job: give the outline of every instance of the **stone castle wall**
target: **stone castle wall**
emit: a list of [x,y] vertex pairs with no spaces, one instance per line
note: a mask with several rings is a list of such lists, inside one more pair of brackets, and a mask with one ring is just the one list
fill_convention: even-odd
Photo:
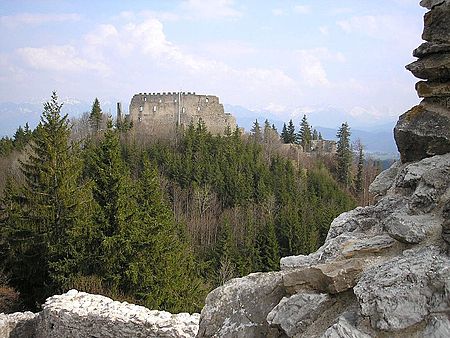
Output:
[[207,95],[198,95],[194,93],[178,92],[169,92],[167,93],[143,93],[135,94],[131,101],[129,110],[130,118],[137,130],[153,135],[163,136],[173,134],[178,125],[185,128],[192,123],[196,125],[200,119],[204,122],[208,130],[214,134],[223,134],[228,125],[233,130],[236,126],[236,120],[232,115],[224,112],[224,109],[217,96]]

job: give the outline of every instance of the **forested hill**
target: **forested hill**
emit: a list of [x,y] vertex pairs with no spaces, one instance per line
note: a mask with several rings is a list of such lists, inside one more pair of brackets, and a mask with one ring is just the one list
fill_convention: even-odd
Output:
[[191,126],[172,143],[135,141],[133,129],[110,124],[104,129],[100,127],[101,111],[94,103],[87,137],[80,142],[74,143],[67,117],[61,116],[59,103],[55,94],[45,106],[41,124],[33,131],[20,132],[22,142],[3,141],[2,174],[11,173],[3,185],[0,216],[0,268],[3,287],[11,287],[20,292],[22,306],[31,309],[50,295],[72,288],[128,300],[155,309],[163,309],[174,312],[199,310],[208,291],[231,278],[252,272],[277,269],[280,256],[314,252],[323,242],[332,219],[355,205],[353,198],[339,187],[325,166],[319,162],[305,166],[274,154],[268,154],[260,143],[235,131],[229,131],[223,136],[212,136],[201,123]]

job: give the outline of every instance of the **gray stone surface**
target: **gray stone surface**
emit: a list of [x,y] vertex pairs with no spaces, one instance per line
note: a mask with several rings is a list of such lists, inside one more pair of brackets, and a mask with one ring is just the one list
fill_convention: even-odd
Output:
[[310,293],[298,293],[288,298],[288,297],[283,298],[279,303],[267,316],[267,321],[272,327],[276,327],[280,329],[289,337],[293,337],[304,332],[308,326],[314,321],[329,307],[334,303],[334,300],[326,294]]
[[415,85],[419,97],[425,98],[426,97],[446,97],[450,96],[450,82],[446,82],[444,83],[440,82],[420,81]]
[[447,201],[443,208],[443,217],[444,221],[442,225],[442,237],[449,245],[450,243],[450,200],[448,201]]
[[364,266],[364,260],[355,258],[350,259],[341,260],[313,266],[302,269],[295,269],[286,272],[283,277],[283,283],[287,291],[292,294],[298,292],[303,289],[311,289],[320,292],[325,292],[333,294],[339,293],[347,290],[351,288],[355,285]]
[[37,314],[30,312],[26,312],[22,313],[18,312],[16,313],[8,314],[0,313],[0,338],[12,338],[31,337],[35,337],[36,327],[36,320]]
[[364,255],[373,255],[378,254],[387,249],[391,248],[396,242],[392,237],[386,234],[380,234],[382,235],[368,236],[360,237],[354,240],[349,240],[344,246],[342,251],[342,255],[346,258],[356,257],[360,257]]
[[338,321],[325,331],[319,338],[371,338],[371,335],[365,333],[358,329],[353,325],[349,321],[345,316],[340,316]]
[[282,281],[283,272],[272,272],[270,273],[254,273],[242,278],[233,279],[227,282],[222,286],[209,293],[206,300],[205,306],[202,310],[198,337],[263,337],[267,336],[270,330],[266,319],[267,315],[279,302],[285,295],[284,287]]
[[450,40],[450,2],[445,1],[437,5],[436,3],[430,11],[425,14],[424,19],[424,28],[422,36],[422,40],[444,43],[448,43]]
[[432,338],[446,338],[450,337],[450,321],[448,315],[442,314],[438,314],[434,315],[431,315],[428,321],[428,323],[423,333],[423,337]]
[[449,3],[449,0],[421,0],[420,3],[421,6],[427,8],[427,9],[431,9],[436,6],[438,6],[445,3]]
[[415,161],[438,154],[444,154],[450,152],[450,114],[442,108],[429,105],[419,105],[400,116],[394,130],[394,135],[401,158],[402,162],[410,162]]
[[385,219],[383,223],[386,230],[390,236],[395,239],[404,243],[411,244],[418,244],[426,238],[427,234],[427,230],[430,231],[429,226],[427,223],[427,218],[418,219],[418,217],[413,217],[399,213],[394,213],[394,214]]
[[370,193],[374,194],[378,196],[384,196],[387,192],[393,185],[400,169],[402,168],[402,164],[400,161],[396,161],[387,169],[381,172],[374,180],[370,185],[369,188]]
[[431,54],[437,53],[450,52],[450,43],[446,43],[428,42],[428,41],[423,43],[413,51],[413,56],[418,57],[422,57]]
[[396,257],[364,271],[358,283],[354,288],[354,292],[358,299],[362,314],[370,318],[371,326],[375,329],[387,331],[399,331],[419,323],[426,319],[430,313],[450,310],[448,296],[450,289],[450,259],[436,247],[426,247],[413,250],[405,251],[403,256]]
[[450,53],[437,53],[433,54],[427,55],[407,65],[406,68],[410,71],[418,78],[428,80],[446,80],[446,81],[450,80]]
[[126,303],[114,301],[106,297],[72,290],[64,294],[50,297],[43,306],[43,310],[39,314],[39,319],[35,338],[86,337],[161,337],[182,338],[195,337],[198,329],[199,314],[190,315],[186,313],[174,314],[162,311],[150,310],[144,307]]

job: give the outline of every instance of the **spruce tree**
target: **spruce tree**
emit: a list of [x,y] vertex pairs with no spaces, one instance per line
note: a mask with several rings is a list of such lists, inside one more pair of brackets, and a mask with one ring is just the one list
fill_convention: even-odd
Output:
[[102,112],[98,98],[95,98],[91,111],[89,118],[92,129],[94,133],[101,131],[103,116]]
[[338,139],[337,144],[337,150],[336,154],[337,162],[337,177],[338,181],[346,187],[349,188],[351,184],[351,174],[352,152],[350,146],[350,128],[346,122],[341,125],[338,131],[337,136]]
[[285,122],[283,125],[282,131],[280,137],[281,135],[282,142],[286,144],[286,143],[290,143],[287,141],[289,141],[287,129],[286,124]]
[[10,249],[6,258],[9,262],[8,267],[13,285],[19,289],[27,306],[31,308],[53,293],[61,290],[70,273],[71,250],[69,238],[71,230],[83,220],[82,205],[82,189],[77,188],[81,172],[81,164],[69,140],[70,132],[67,115],[61,116],[60,112],[62,105],[58,103],[57,95],[54,91],[50,101],[44,104],[44,110],[34,136],[28,156],[20,165],[25,181],[21,186],[8,188],[5,198],[9,203],[2,232],[6,237]]
[[142,175],[137,184],[137,196],[139,203],[136,221],[131,222],[119,232],[125,247],[123,253],[127,259],[122,264],[124,270],[121,283],[122,290],[131,295],[140,303],[152,309],[158,309],[172,312],[191,311],[197,311],[201,308],[203,293],[202,282],[196,274],[194,259],[189,247],[183,227],[174,220],[171,210],[167,205],[159,185],[159,177],[156,167],[144,158]]
[[287,135],[285,144],[286,143],[295,143],[296,139],[295,127],[293,122],[292,119],[290,119],[287,128]]
[[311,133],[311,129],[307,120],[307,119],[306,115],[304,115],[301,122],[299,131],[297,137],[297,142],[301,145],[302,145],[304,151],[310,151],[311,141],[312,137]]
[[262,135],[261,128],[257,119],[254,121],[251,131],[252,139],[253,137],[254,142],[259,143],[263,140]]
[[359,140],[358,139],[357,145],[358,157],[357,170],[355,182],[355,190],[358,196],[360,195],[363,190],[363,186],[364,182],[363,183],[364,165],[364,157],[363,146]]

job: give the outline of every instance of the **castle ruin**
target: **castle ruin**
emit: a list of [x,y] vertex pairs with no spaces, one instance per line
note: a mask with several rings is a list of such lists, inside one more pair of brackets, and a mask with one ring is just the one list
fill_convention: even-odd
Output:
[[201,119],[206,126],[208,131],[214,134],[223,134],[227,127],[230,127],[233,131],[236,127],[236,119],[230,114],[224,112],[224,109],[217,96],[207,95],[198,95],[194,92],[165,92],[161,93],[143,93],[135,94],[131,100],[129,109],[130,119],[137,130],[151,135],[164,136],[168,136],[173,135],[177,128],[185,128],[191,124],[196,125]]

